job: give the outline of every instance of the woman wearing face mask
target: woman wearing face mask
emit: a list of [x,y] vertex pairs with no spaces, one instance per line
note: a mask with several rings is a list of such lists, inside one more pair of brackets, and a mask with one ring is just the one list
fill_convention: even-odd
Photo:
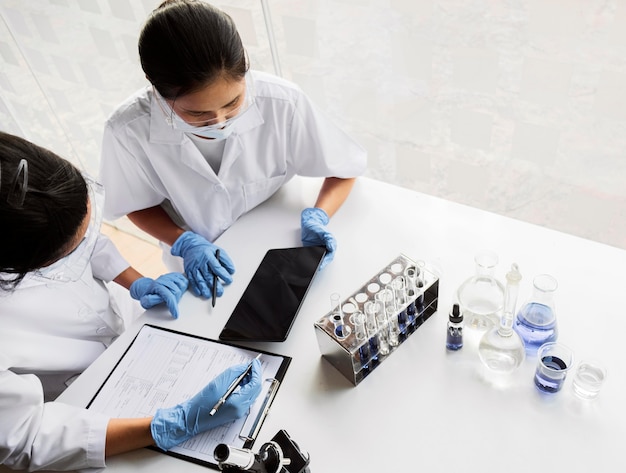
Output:
[[255,365],[247,383],[221,414],[209,418],[200,407],[212,406],[229,385],[247,366],[243,365],[230,368],[216,378],[196,396],[178,406],[158,410],[153,418],[135,419],[111,419],[98,413],[54,402],[69,382],[91,364],[141,311],[122,312],[112,292],[113,286],[104,282],[112,280],[126,288],[147,307],[166,302],[173,316],[177,316],[177,303],[188,285],[187,279],[180,273],[167,274],[154,280],[143,277],[126,263],[108,239],[99,233],[102,199],[101,187],[55,154],[18,137],[0,132],[0,220],[3,230],[0,234],[0,464],[17,469],[37,469],[70,470],[104,466],[105,456],[154,444],[166,450],[198,433],[243,415],[260,390],[260,365]]
[[198,295],[210,298],[214,273],[219,276],[217,294],[222,295],[223,285],[232,281],[234,264],[222,248],[218,260],[215,256],[217,247],[211,243],[243,214],[263,202],[295,175],[326,178],[314,206],[303,210],[301,216],[302,244],[326,246],[327,254],[322,266],[332,259],[337,242],[327,228],[329,219],[347,198],[356,177],[364,172],[366,164],[365,151],[326,119],[296,85],[271,75],[249,70],[245,51],[232,18],[201,0],[169,0],[160,5],[148,19],[140,34],[139,51],[142,67],[151,84],[131,97],[115,111],[106,124],[103,143],[101,178],[110,196],[104,213],[109,219],[126,215],[140,228],[164,243],[164,259],[171,269],[181,266],[170,254],[181,258],[192,289]]

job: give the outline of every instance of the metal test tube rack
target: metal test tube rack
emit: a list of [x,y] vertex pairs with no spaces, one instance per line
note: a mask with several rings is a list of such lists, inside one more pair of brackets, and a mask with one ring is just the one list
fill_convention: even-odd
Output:
[[401,254],[393,260],[349,297],[342,300],[326,314],[314,323],[317,339],[322,356],[356,386],[375,369],[430,317],[437,309],[439,280],[437,276],[421,265]]

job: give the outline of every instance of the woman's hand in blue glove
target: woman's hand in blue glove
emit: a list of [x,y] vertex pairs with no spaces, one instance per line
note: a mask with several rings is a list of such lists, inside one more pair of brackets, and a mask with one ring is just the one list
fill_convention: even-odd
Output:
[[214,379],[194,397],[174,407],[165,409],[158,409],[151,423],[151,432],[156,445],[163,450],[168,450],[198,434],[239,418],[246,414],[253,403],[260,393],[262,381],[262,371],[260,362],[255,359],[252,364],[252,368],[250,374],[246,376],[238,389],[228,397],[226,401],[213,416],[209,415],[212,408],[225,393],[232,382],[247,369],[247,364],[238,365],[227,369]]
[[139,301],[144,309],[148,309],[154,306],[162,303],[166,304],[173,318],[178,318],[178,303],[184,293],[188,288],[189,282],[183,274],[177,273],[170,273],[160,276],[156,280],[146,277],[140,277],[131,284],[130,289],[130,296]]
[[[213,244],[200,235],[187,230],[174,243],[171,249],[171,255],[183,257],[184,263],[184,269],[193,291],[196,295],[207,298],[211,298],[215,275],[217,286],[217,296],[221,296],[223,292],[223,284],[230,284],[235,270],[233,262],[224,250]],[[215,252],[219,249],[220,253],[218,259]]]
[[329,222],[329,218],[325,211],[319,208],[305,208],[301,214],[301,239],[304,246],[326,246],[326,253],[320,265],[320,269],[326,266],[334,257],[334,252],[336,248],[336,241],[333,235],[327,230],[326,226]]

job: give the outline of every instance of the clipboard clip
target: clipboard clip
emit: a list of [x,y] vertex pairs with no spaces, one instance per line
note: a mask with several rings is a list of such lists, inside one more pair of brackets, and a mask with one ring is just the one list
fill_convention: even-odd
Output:
[[261,407],[253,418],[250,419],[251,412],[242,427],[239,434],[239,438],[250,443],[254,442],[267,415],[281,382],[275,378],[266,378],[263,382],[270,382],[270,385],[263,400]]

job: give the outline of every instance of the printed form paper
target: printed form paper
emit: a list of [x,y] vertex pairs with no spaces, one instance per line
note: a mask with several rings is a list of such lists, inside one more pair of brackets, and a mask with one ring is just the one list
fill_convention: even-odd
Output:
[[[138,335],[93,400],[89,408],[117,418],[150,417],[159,409],[171,407],[194,396],[216,376],[229,367],[242,363],[247,364],[258,355],[257,351],[246,349],[149,326],[143,326]],[[263,370],[263,382],[262,391],[252,407],[248,416],[198,435],[169,451],[215,464],[213,453],[216,446],[221,443],[241,448],[251,430],[264,407],[266,398],[283,360],[282,356],[263,353],[260,360]]]

